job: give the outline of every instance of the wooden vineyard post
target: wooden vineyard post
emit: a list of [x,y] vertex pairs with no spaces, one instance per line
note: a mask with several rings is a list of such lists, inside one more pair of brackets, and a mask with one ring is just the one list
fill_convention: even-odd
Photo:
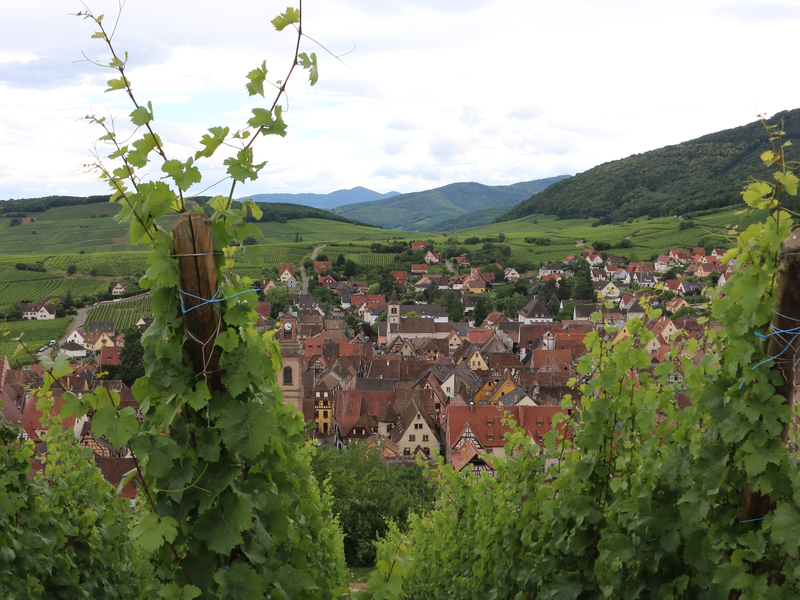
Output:
[[[797,330],[800,326],[800,228],[797,228],[784,243],[775,305],[772,323],[772,332],[782,332]],[[792,408],[795,395],[795,359],[800,343],[800,335],[783,334],[770,336],[768,345],[767,356],[777,357],[774,368],[778,369],[782,376],[782,383],[776,389],[776,393],[785,397],[785,404]],[[763,496],[759,493],[751,491],[746,478],[743,493],[743,499],[740,522],[760,519],[768,513],[771,507],[769,496]],[[785,423],[781,436],[785,446],[788,440],[789,432],[789,424]]]
[[218,333],[224,329],[219,308],[209,301],[219,297],[217,272],[212,239],[212,221],[201,211],[191,211],[180,214],[172,231],[175,251],[179,262],[181,294],[185,311],[184,316],[184,327],[189,338],[188,348],[196,373],[204,377],[210,390],[221,389],[221,375],[219,371],[219,364],[221,349],[214,346],[214,341]]

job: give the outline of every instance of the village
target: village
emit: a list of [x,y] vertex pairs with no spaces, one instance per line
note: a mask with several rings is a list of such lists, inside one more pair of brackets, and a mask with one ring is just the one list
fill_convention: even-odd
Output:
[[[682,349],[681,340],[704,335],[696,315],[705,287],[723,284],[733,271],[730,263],[722,264],[723,249],[672,250],[652,263],[628,262],[622,257],[586,249],[579,255],[568,255],[561,264],[545,263],[535,272],[518,273],[513,267],[502,270],[505,282],[496,281],[497,268],[472,267],[465,255],[453,257],[453,262],[467,271],[461,276],[428,275],[427,267],[439,263],[439,254],[426,249],[427,242],[413,242],[412,251],[425,251],[425,261],[408,271],[391,271],[395,284],[389,297],[369,292],[369,283],[335,278],[331,261],[313,261],[318,288],[326,288],[338,301],[335,309],[314,294],[295,294],[275,320],[269,301],[255,306],[259,332],[275,331],[284,364],[277,378],[285,398],[305,419],[308,434],[320,446],[343,449],[356,442],[374,445],[388,464],[408,465],[440,455],[459,473],[493,474],[493,458],[504,454],[509,418],[525,430],[532,443],[543,445],[555,413],[579,409],[577,360],[586,353],[584,337],[595,331],[614,345],[629,337],[627,322],[641,318],[653,335],[646,347],[654,366],[666,360],[679,362],[670,345]],[[107,378],[104,369],[119,365],[126,338],[109,320],[74,328],[55,348],[74,362],[72,374],[60,380],[61,389],[80,394],[102,387],[119,392],[122,407],[138,407],[129,384]],[[577,264],[588,264],[595,300],[560,300],[561,318],[548,309],[547,294],[530,296],[516,316],[493,310],[476,324],[473,319],[479,299],[500,285],[525,280],[555,289],[573,275]],[[6,357],[0,365],[0,394],[3,419],[20,425],[41,452],[44,428],[35,397],[45,372],[39,364],[13,371]],[[129,452],[91,434],[91,414],[78,420],[71,416],[62,421],[82,446],[90,447],[105,477],[115,486],[133,467]],[[462,304],[465,319],[452,322],[443,306],[397,300],[435,287],[442,294],[453,292]],[[292,264],[283,264],[277,279],[255,283],[262,294],[280,285],[301,292]],[[21,302],[24,319],[53,319],[58,299],[39,303]],[[111,282],[109,292],[115,297],[128,291],[124,282]],[[645,305],[663,309],[666,315],[648,320]],[[143,333],[153,321],[144,314],[135,325]],[[122,495],[133,498],[137,491],[128,483]],[[56,410],[64,400],[55,394]],[[562,313],[571,304],[571,315]]]

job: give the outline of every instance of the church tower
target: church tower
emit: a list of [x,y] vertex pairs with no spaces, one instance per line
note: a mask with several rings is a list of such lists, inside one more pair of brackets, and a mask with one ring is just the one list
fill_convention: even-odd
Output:
[[394,330],[395,333],[399,333],[400,314],[399,305],[394,288],[388,304],[387,331],[387,338],[390,331]]

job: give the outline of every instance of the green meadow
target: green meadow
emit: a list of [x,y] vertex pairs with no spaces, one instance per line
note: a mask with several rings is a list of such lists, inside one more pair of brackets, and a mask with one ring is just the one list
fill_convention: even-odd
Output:
[[[257,224],[265,236],[246,249],[248,259],[245,263],[242,249],[234,253],[236,274],[257,279],[270,276],[282,262],[301,263],[317,244],[327,244],[324,252],[331,261],[341,255],[363,266],[388,266],[394,261],[394,254],[373,254],[369,247],[372,242],[432,240],[441,248],[452,241],[469,249],[478,249],[483,244],[464,245],[468,238],[494,238],[503,233],[515,259],[531,264],[562,260],[568,255],[600,242],[609,244],[612,252],[633,260],[648,260],[673,248],[687,249],[700,245],[729,246],[730,227],[747,226],[738,210],[724,209],[692,219],[695,226],[687,228],[675,217],[631,219],[624,223],[593,226],[597,221],[586,219],[558,220],[555,216],[531,215],[518,220],[442,233],[406,232],[358,226],[322,219],[302,219]],[[8,218],[0,220],[0,306],[25,300],[40,301],[44,296],[64,295],[71,290],[73,297],[102,293],[113,279],[142,277],[146,269],[145,246],[131,247],[128,242],[127,225],[115,223],[113,217],[119,206],[110,204],[92,204],[79,206],[54,208],[42,213],[30,213],[28,222],[12,227]],[[17,270],[17,263],[31,264],[42,262],[47,273]],[[550,240],[547,246],[526,242],[526,237]],[[167,229],[174,223],[175,215],[168,215],[161,225]],[[75,272],[68,276],[66,271],[74,265]]]

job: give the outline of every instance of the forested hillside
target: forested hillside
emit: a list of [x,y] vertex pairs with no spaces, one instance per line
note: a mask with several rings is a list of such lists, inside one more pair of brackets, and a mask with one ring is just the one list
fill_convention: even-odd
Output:
[[512,206],[568,176],[561,176],[519,183],[506,186],[489,186],[477,183],[455,183],[431,190],[398,195],[388,199],[364,203],[353,204],[335,209],[336,214],[389,228],[419,231],[440,231],[439,223],[473,211],[495,207]]
[[[760,154],[769,148],[763,125],[757,121],[747,125],[711,134],[686,142],[603,164],[553,185],[518,205],[494,221],[502,222],[533,214],[551,214],[563,218],[598,218],[607,223],[645,215],[666,216],[731,205],[740,201],[740,191],[750,175],[761,172]],[[787,139],[800,139],[800,109],[778,113],[769,120],[770,124],[782,125]],[[794,161],[800,159],[800,147],[787,147],[787,158]]]
[[44,212],[49,209],[66,206],[75,206],[108,202],[109,195],[102,195],[100,196],[79,197],[71,196],[51,196],[38,198],[22,199],[11,199],[4,201],[0,201],[0,215],[9,216],[10,213],[27,213],[32,212],[37,213]]

